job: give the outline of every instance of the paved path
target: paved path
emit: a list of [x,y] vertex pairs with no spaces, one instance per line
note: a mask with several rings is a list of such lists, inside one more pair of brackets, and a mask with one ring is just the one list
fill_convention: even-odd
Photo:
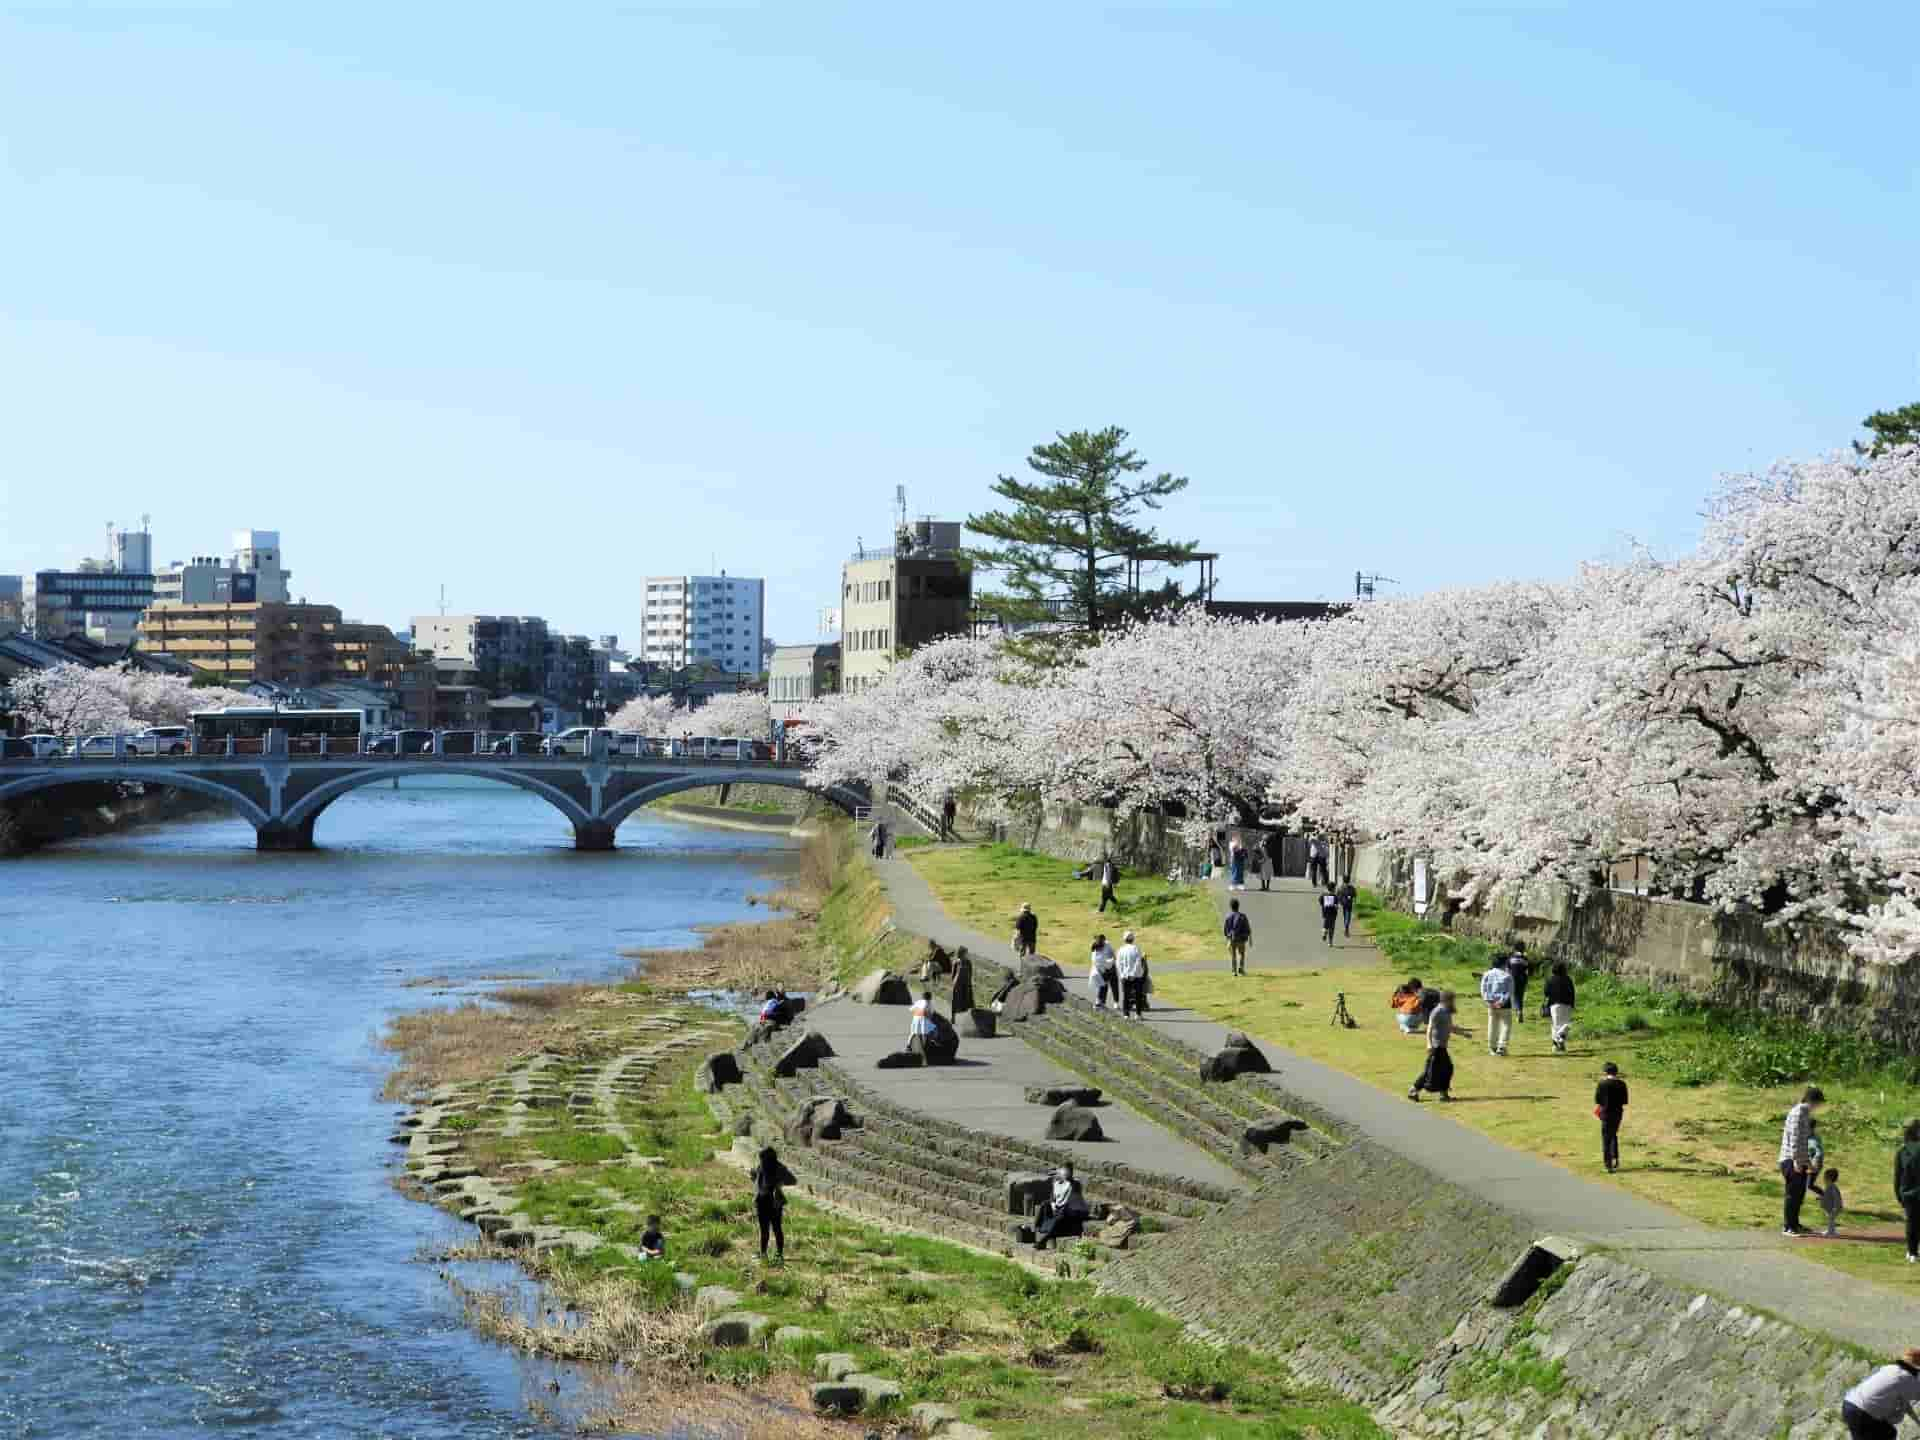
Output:
[[[1118,1162],[1240,1191],[1248,1182],[1212,1157],[1122,1104],[1103,1104],[1097,1112],[1108,1141],[1085,1143],[1046,1142],[1045,1128],[1052,1109],[1024,1101],[1024,1088],[1030,1085],[1079,1086],[1087,1083],[1010,1034],[986,1041],[962,1036],[959,1063],[950,1066],[877,1072],[873,1062],[905,1045],[909,1011],[905,1006],[871,1006],[840,998],[807,1009],[803,1023],[826,1036],[844,1064],[890,1099],[937,1118],[1031,1142],[1055,1143],[1095,1161]],[[936,1002],[944,1008],[945,994],[935,986]]]
[[[1439,1103],[1420,1105],[1267,1042],[1284,1088],[1322,1107],[1341,1122],[1452,1182],[1521,1215],[1541,1231],[1632,1254],[1633,1261],[1680,1285],[1710,1291],[1737,1304],[1757,1306],[1810,1328],[1886,1354],[1920,1342],[1920,1298],[1843,1274],[1793,1253],[1794,1244],[1771,1231],[1710,1229],[1676,1212],[1501,1144],[1451,1119]],[[1296,915],[1313,902],[1304,881],[1275,881],[1274,891],[1238,893],[1256,928],[1255,965],[1322,969],[1329,961],[1311,910],[1296,924]],[[901,928],[951,944],[966,943],[992,955],[1000,943],[951,921],[919,873],[903,860],[881,866],[882,879]],[[1189,1010],[1155,1008],[1145,1022],[1199,1050],[1210,1051],[1222,1045],[1228,1029]],[[1163,967],[1163,973],[1176,969],[1227,969],[1224,955],[1219,962]],[[1361,951],[1357,936],[1351,946],[1357,964],[1376,957],[1371,943]],[[1227,892],[1215,887],[1223,911]]]

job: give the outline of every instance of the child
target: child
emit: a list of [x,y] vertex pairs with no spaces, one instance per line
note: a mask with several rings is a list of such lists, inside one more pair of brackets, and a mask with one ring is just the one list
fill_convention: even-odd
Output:
[[647,1226],[640,1238],[640,1248],[643,1261],[665,1260],[665,1245],[661,1219],[658,1215],[648,1215]]
[[1594,1099],[1594,1113],[1600,1121],[1604,1166],[1608,1173],[1616,1172],[1620,1164],[1618,1134],[1629,1099],[1628,1086],[1620,1077],[1617,1064],[1610,1061],[1603,1064],[1603,1074],[1596,1088]]
[[1837,1185],[1838,1170],[1830,1167],[1824,1173],[1825,1187],[1809,1184],[1808,1188],[1819,1198],[1827,1220],[1826,1236],[1833,1237],[1837,1235],[1837,1218],[1844,1205],[1843,1197]]

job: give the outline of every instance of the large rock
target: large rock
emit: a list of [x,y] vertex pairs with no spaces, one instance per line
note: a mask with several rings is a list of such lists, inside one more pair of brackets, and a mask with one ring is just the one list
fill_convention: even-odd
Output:
[[809,1029],[802,1031],[800,1035],[781,1055],[774,1065],[774,1074],[779,1077],[792,1077],[800,1068],[814,1068],[821,1060],[835,1057],[835,1051],[823,1035]]
[[875,1068],[883,1070],[910,1068],[922,1068],[925,1062],[921,1054],[915,1051],[902,1050],[883,1054],[875,1063]]
[[1201,1082],[1227,1083],[1244,1074],[1261,1074],[1272,1073],[1272,1067],[1265,1057],[1244,1034],[1236,1032],[1229,1035],[1225,1047],[1202,1062],[1199,1073]]
[[1029,1086],[1024,1089],[1024,1099],[1028,1103],[1057,1106],[1071,1102],[1087,1106],[1097,1105],[1101,1100],[1102,1092],[1099,1087],[1077,1086]]
[[1064,987],[1058,979],[1043,976],[1028,980],[1024,980],[1008,993],[998,1017],[1005,1022],[1023,1021],[1043,1013],[1047,1005],[1062,1003],[1065,998]]
[[959,1034],[949,1019],[937,1011],[930,1010],[927,1015],[934,1025],[934,1033],[925,1039],[926,1060],[929,1065],[952,1064],[957,1057],[959,1046]]
[[962,1028],[965,1035],[970,1038],[990,1039],[996,1037],[998,1015],[990,1009],[974,1008],[967,1012]]
[[806,1101],[786,1127],[786,1134],[801,1145],[810,1147],[818,1140],[837,1140],[846,1129],[857,1128],[859,1123],[839,1098],[831,1096],[815,1096]]
[[1052,1178],[1049,1174],[1038,1172],[1006,1172],[1004,1178],[1008,1215],[1017,1217],[1035,1215],[1041,1205],[1051,1194]]
[[908,982],[896,972],[878,968],[856,983],[849,993],[854,1001],[876,1005],[912,1005],[913,997]]
[[1097,1116],[1089,1109],[1071,1101],[1059,1106],[1050,1117],[1045,1138],[1061,1141],[1100,1141],[1106,1138]]
[[768,1316],[756,1312],[735,1311],[718,1316],[707,1323],[703,1332],[708,1343],[721,1347],[738,1347],[758,1344],[772,1323]]
[[865,1393],[862,1388],[846,1379],[814,1383],[810,1389],[811,1404],[821,1413],[846,1415],[857,1414],[865,1405]]
[[718,1092],[726,1086],[740,1083],[742,1077],[735,1055],[728,1050],[711,1054],[701,1065],[696,1075],[696,1088],[704,1092]]
[[1267,1152],[1270,1147],[1288,1144],[1293,1134],[1309,1128],[1304,1121],[1290,1118],[1280,1119],[1276,1118],[1252,1123],[1244,1129],[1238,1144],[1239,1153],[1244,1156]]
[[858,1371],[858,1362],[853,1355],[843,1352],[830,1352],[817,1355],[814,1361],[814,1373],[822,1379],[837,1381]]
[[1034,955],[1021,958],[1019,965],[1019,970],[1022,981],[1041,979],[1063,980],[1064,976],[1061,967],[1049,958],[1042,955]]
[[695,1307],[698,1314],[708,1315],[729,1311],[741,1303],[742,1296],[730,1288],[715,1285],[700,1288],[695,1295]]

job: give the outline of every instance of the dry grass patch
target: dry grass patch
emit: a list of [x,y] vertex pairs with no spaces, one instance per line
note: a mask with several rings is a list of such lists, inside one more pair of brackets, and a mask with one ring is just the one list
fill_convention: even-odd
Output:
[[[401,1014],[392,1018],[379,1043],[399,1058],[384,1087],[383,1097],[394,1101],[416,1098],[443,1084],[479,1081],[501,1073],[522,1057],[544,1048],[568,1053],[580,1043],[580,1026],[556,1020],[555,1009],[568,1001],[506,1003],[500,1004],[465,1003]],[[593,987],[567,986],[554,989],[576,993]]]

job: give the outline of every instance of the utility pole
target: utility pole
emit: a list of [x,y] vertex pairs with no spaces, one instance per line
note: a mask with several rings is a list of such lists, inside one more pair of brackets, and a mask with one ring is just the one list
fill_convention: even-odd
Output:
[[1375,599],[1376,588],[1379,583],[1393,584],[1398,582],[1390,577],[1378,574],[1364,574],[1356,569],[1354,579],[1356,604]]

